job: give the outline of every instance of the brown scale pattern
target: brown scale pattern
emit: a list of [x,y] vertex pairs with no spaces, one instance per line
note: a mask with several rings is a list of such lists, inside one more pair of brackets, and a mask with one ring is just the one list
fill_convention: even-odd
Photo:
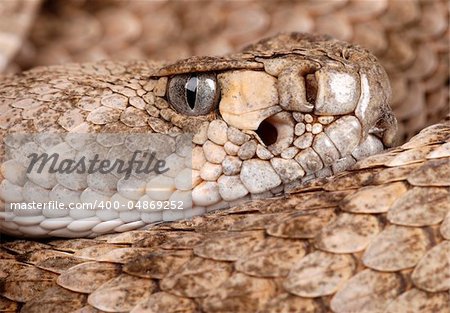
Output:
[[[249,312],[404,312],[449,312],[450,267],[448,257],[450,251],[449,172],[450,126],[448,121],[427,128],[403,146],[361,161],[350,171],[329,179],[318,180],[296,190],[284,198],[255,201],[249,204],[186,221],[162,225],[149,231],[137,231],[91,239],[57,240],[42,242],[19,240],[2,243],[0,251],[0,311],[11,312]],[[316,31],[329,33],[338,38],[357,42],[373,51],[387,69],[392,80],[394,105],[405,139],[424,127],[441,119],[448,111],[448,8],[445,1],[379,1],[367,2],[339,1],[311,3],[307,2],[155,2],[85,1],[48,2],[43,6],[30,35],[9,70],[43,64],[93,60],[101,58],[176,58],[198,54],[216,54],[230,51],[255,39],[277,31]],[[45,127],[48,120],[17,118],[26,106],[31,117],[43,114],[69,128],[73,125],[55,108],[38,106],[62,94],[39,90],[38,81],[35,86],[36,103],[15,103],[15,107],[1,116],[1,125],[9,124],[11,128],[37,130]],[[89,100],[96,97],[96,90],[83,86],[76,86],[87,90],[88,102],[65,93],[68,107],[76,103],[82,111],[90,112],[101,104]],[[145,107],[148,113],[164,109],[164,104],[148,99],[156,107]],[[150,125],[159,129],[167,127],[156,119]],[[25,29],[31,20],[23,20],[24,24],[10,29]],[[1,90],[4,95],[12,94],[16,87]],[[70,89],[66,81],[62,80],[59,89]],[[10,104],[0,103],[1,111]]]
[[355,42],[370,50],[378,57],[390,76],[394,97],[392,106],[400,122],[400,131],[405,141],[424,127],[440,120],[448,111],[449,47],[448,6],[445,0],[422,1],[418,0],[400,1],[395,0],[363,1],[340,0],[316,1],[218,1],[211,2],[165,1],[69,0],[65,1],[45,1],[26,42],[15,60],[15,64],[20,68],[28,68],[32,66],[71,62],[83,62],[104,59],[122,60],[127,59],[154,59],[173,60],[194,55],[216,55],[236,51],[257,39],[269,36],[282,31],[296,31],[325,33],[342,40]]
[[404,145],[366,159],[356,164],[352,170],[327,179],[316,180],[279,198],[255,201],[226,210],[184,221],[162,224],[147,231],[136,231],[102,236],[95,239],[52,240],[45,242],[19,240],[2,243],[0,251],[0,307],[3,311],[42,312],[310,312],[449,312],[450,266],[448,258],[450,251],[450,125],[448,121],[427,128]]

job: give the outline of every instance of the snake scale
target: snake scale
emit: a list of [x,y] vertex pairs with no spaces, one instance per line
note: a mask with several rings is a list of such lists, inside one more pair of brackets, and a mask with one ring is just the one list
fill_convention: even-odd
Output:
[[[14,157],[2,164],[0,193],[3,211],[8,203],[44,195],[72,198],[71,186],[82,181],[76,177],[68,180],[48,176],[45,180],[24,175],[19,155],[45,146],[49,137],[42,136],[21,146],[7,136],[20,133],[57,134],[101,133],[100,142],[110,148],[120,140],[107,134],[175,133],[192,133],[192,158],[188,172],[180,168],[168,178],[171,192],[165,198],[191,196],[192,206],[182,214],[160,212],[137,215],[123,211],[114,215],[30,215],[9,217],[2,211],[1,231],[16,236],[60,236],[76,238],[38,240],[3,237],[0,252],[0,311],[5,312],[444,312],[450,312],[450,214],[449,210],[450,162],[450,125],[448,119],[448,12],[445,1],[222,2],[155,2],[49,1],[39,8],[38,1],[21,1],[1,7],[6,23],[2,23],[2,65],[7,73],[34,66],[67,61],[90,61],[107,56],[116,60],[46,66],[0,77],[0,130],[5,146],[12,150]],[[87,202],[93,198],[138,199],[144,196],[158,197],[151,189],[125,188],[116,181],[118,194],[100,193],[99,180],[90,180],[77,195]],[[387,76],[377,60],[364,49],[326,36],[287,33],[270,37],[224,57],[188,57],[192,54],[226,52],[274,32],[291,30],[328,33],[340,39],[354,41],[372,50],[388,73],[392,88],[392,98]],[[179,61],[133,61],[125,59],[161,58],[187,56]],[[187,172],[193,183],[187,188],[177,176]],[[167,138],[161,146],[180,147],[178,139]],[[152,22],[145,15],[150,12],[156,17]],[[397,126],[389,104],[397,117]],[[8,154],[2,147],[2,158]],[[184,155],[183,149],[173,155]],[[149,228],[139,228],[157,222]]]

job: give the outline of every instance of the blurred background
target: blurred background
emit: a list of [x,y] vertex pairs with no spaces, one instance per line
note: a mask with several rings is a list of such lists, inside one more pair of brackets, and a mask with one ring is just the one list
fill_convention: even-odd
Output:
[[330,34],[339,39],[357,43],[373,52],[381,61],[390,76],[393,92],[392,106],[400,122],[400,131],[404,141],[425,126],[440,120],[449,111],[449,6],[447,0],[383,0],[253,1],[229,1],[75,0],[0,0],[0,69],[5,73],[18,72],[35,66],[112,59],[154,59],[173,60],[194,55],[218,55],[234,51],[258,39],[281,32],[294,31]]

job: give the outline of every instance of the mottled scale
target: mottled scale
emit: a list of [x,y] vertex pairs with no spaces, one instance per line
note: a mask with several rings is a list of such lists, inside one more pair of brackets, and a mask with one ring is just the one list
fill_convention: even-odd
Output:
[[362,260],[365,266],[380,271],[396,271],[414,267],[432,245],[431,239],[424,229],[412,227],[389,225],[378,235],[373,239],[365,251]]
[[257,240],[261,240],[264,234],[260,231],[247,231],[249,232],[222,234],[224,235],[218,234],[214,238],[210,238],[194,248],[194,253],[199,256],[211,258],[217,260],[228,261],[237,260],[249,251],[255,245]]
[[[107,311],[128,311],[132,309],[141,301],[149,297],[155,289],[156,285],[153,281],[135,277],[126,274],[122,274],[104,284],[89,295],[87,302],[94,307],[100,310]],[[112,302],[111,299],[115,299]]]
[[60,275],[57,280],[58,285],[70,290],[83,293],[90,293],[94,291],[104,283],[115,277],[120,271],[120,267],[114,264],[108,263],[86,262],[72,267],[67,271]]
[[390,303],[385,310],[386,313],[393,313],[405,310],[406,309],[410,312],[443,312],[447,313],[449,311],[448,300],[449,302],[449,297],[448,293],[443,292],[439,293],[432,293],[423,291],[419,289],[413,288],[403,293]]
[[204,259],[199,257],[195,257],[186,263],[180,268],[175,270],[161,281],[161,288],[178,296],[185,297],[202,297],[206,296],[213,290],[229,279],[232,270],[230,264],[225,262],[214,262],[208,259]]
[[44,307],[49,310],[55,311],[59,310],[63,307],[65,309],[75,311],[82,308],[85,305],[87,296],[84,294],[74,292],[59,286],[55,286],[47,289],[39,294],[39,296],[28,302],[21,308],[25,311],[33,311],[37,307]]
[[266,229],[267,233],[273,236],[285,238],[313,238],[329,223],[336,217],[334,210],[330,209],[320,209],[322,210],[317,210],[294,212],[280,216],[279,220],[269,220]]
[[236,270],[252,276],[263,277],[281,277],[286,276],[289,272],[291,265],[301,260],[306,253],[306,245],[301,241],[292,240],[279,238],[269,237],[257,245],[235,264]]
[[377,311],[384,311],[393,300],[404,291],[403,279],[400,274],[394,273],[378,272],[370,269],[367,269],[360,272],[347,281],[337,293],[332,297],[330,304],[331,309],[336,313],[368,311],[376,312]]
[[309,254],[296,263],[289,273],[288,278],[284,281],[283,286],[286,290],[294,294],[302,297],[311,298],[319,297],[334,294],[353,274],[356,268],[355,262],[352,256],[348,254],[336,254],[318,251]]
[[409,183],[415,186],[450,186],[450,165],[447,159],[437,159],[435,160],[431,160],[427,162],[417,169],[410,174],[407,179]]
[[431,292],[446,291],[450,290],[450,283],[449,260],[448,255],[450,255],[450,241],[446,240],[435,246],[424,255],[415,268],[411,276],[413,283],[418,287],[423,290]]
[[381,230],[381,224],[375,216],[367,214],[356,214],[342,213],[333,221],[323,228],[319,234],[314,238],[315,246],[320,249],[325,251],[337,253],[351,253],[364,250]]
[[[343,200],[340,205],[341,209],[348,212],[357,213],[383,213],[388,211],[400,198],[401,200],[407,189],[406,185],[402,182],[392,183],[378,186],[362,187],[358,192],[351,194],[345,198]],[[379,197],[380,194],[383,194],[383,197]]]
[[411,189],[399,199],[395,203],[391,208],[387,215],[388,219],[391,223],[408,226],[426,226],[438,224],[442,221],[450,210],[450,196],[448,191],[446,188],[434,187],[415,187]]
[[3,277],[3,285],[5,286],[5,290],[2,294],[9,299],[20,302],[26,302],[35,298],[39,293],[55,286],[56,274],[42,270],[33,266],[28,266],[20,268],[13,268],[11,272],[7,276]]
[[131,275],[149,279],[153,278],[158,279],[162,279],[172,272],[175,271],[188,261],[192,257],[192,253],[190,250],[186,251],[175,251],[169,250],[165,251],[164,250],[153,253],[149,252],[146,254],[136,256],[124,265],[123,271]]
[[155,292],[143,301],[139,302],[131,312],[137,313],[142,311],[155,312],[169,312],[173,311],[175,312],[180,310],[184,311],[188,313],[194,313],[197,311],[197,307],[196,303],[192,300],[187,298],[179,297],[169,293],[165,292]]
[[[205,298],[201,302],[202,307],[207,311],[216,311],[231,310],[235,312],[252,311],[256,311],[261,310],[268,301],[273,298],[276,292],[276,287],[273,281],[266,279],[249,276],[241,273],[234,273],[227,281],[222,284],[220,289],[215,289]],[[240,293],[236,293],[236,290],[246,290],[250,297],[243,297]]]

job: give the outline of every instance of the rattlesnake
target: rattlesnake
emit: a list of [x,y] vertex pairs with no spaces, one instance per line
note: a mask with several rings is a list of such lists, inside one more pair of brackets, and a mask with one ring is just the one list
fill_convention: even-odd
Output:
[[[316,153],[322,165],[304,163],[298,158],[305,179],[299,184],[291,183],[290,171],[266,172],[254,185],[240,174],[241,183],[253,196],[252,201],[242,204],[233,203],[233,208],[183,221],[162,224],[147,230],[126,231],[143,225],[131,222],[116,230],[127,232],[90,239],[70,239],[39,242],[15,240],[2,244],[2,303],[7,310],[14,311],[23,303],[22,311],[85,310],[150,312],[191,311],[222,312],[326,311],[349,312],[448,311],[450,216],[448,212],[449,158],[449,124],[444,121],[427,128],[402,146],[360,161],[349,171],[329,178],[309,179],[308,171],[321,178],[341,169],[333,162],[351,152],[356,159],[378,152],[382,143],[392,145],[395,124],[388,105],[389,87],[383,70],[365,50],[325,37],[286,33],[258,43],[240,53],[224,57],[196,57],[177,62],[109,61],[38,68],[22,74],[2,78],[2,136],[19,131],[70,131],[78,127],[84,130],[99,131],[100,124],[110,132],[144,129],[157,132],[190,131],[195,133],[193,142],[204,147],[208,141],[213,153],[203,150],[210,167],[201,177],[215,181],[214,167],[220,146],[230,140],[230,134],[253,144],[239,153],[238,141],[224,152],[237,154],[243,163],[270,155],[278,156],[289,147],[298,155],[299,146],[284,143],[287,121],[296,139],[307,133],[329,139],[339,157],[331,157],[323,170],[326,156],[330,156],[330,150],[320,153],[320,145],[301,148]],[[177,100],[177,90],[193,77],[202,84],[209,79],[221,88],[220,110],[208,113],[218,100],[206,98],[208,114]],[[360,86],[357,95],[344,93],[344,99],[358,98],[344,111],[330,112],[329,101],[336,101],[337,95],[325,93],[334,84],[345,90]],[[40,228],[25,224],[2,224],[9,233],[47,235],[51,228]],[[260,103],[263,110],[280,104],[284,111],[237,111],[235,103],[238,97]],[[257,122],[267,120],[280,135],[269,145]],[[367,119],[361,117],[361,99],[365,91],[375,98],[369,102]],[[250,166],[239,168],[253,179],[267,165]],[[285,182],[285,195],[272,199],[256,199],[280,193],[275,187]],[[278,98],[268,107],[268,99],[274,86],[273,77],[277,77],[276,92]],[[9,182],[20,179],[4,168],[2,174]],[[289,87],[294,84],[307,86],[297,95]],[[415,131],[400,128],[404,138]],[[59,235],[93,235],[63,231]],[[292,73],[305,75],[305,80],[299,82]],[[417,75],[406,75],[417,87]],[[303,114],[282,115],[300,108]],[[277,175],[280,181],[274,186],[267,186]],[[307,75],[321,70],[327,68],[312,79]],[[307,106],[312,102],[316,104],[315,113]],[[211,199],[195,198],[210,205]],[[344,126],[333,128],[340,120]],[[293,160],[285,153],[283,160]],[[255,132],[238,132],[239,128]],[[271,189],[271,194],[258,194]],[[338,137],[347,131],[349,136]],[[33,288],[28,288],[31,277]]]

